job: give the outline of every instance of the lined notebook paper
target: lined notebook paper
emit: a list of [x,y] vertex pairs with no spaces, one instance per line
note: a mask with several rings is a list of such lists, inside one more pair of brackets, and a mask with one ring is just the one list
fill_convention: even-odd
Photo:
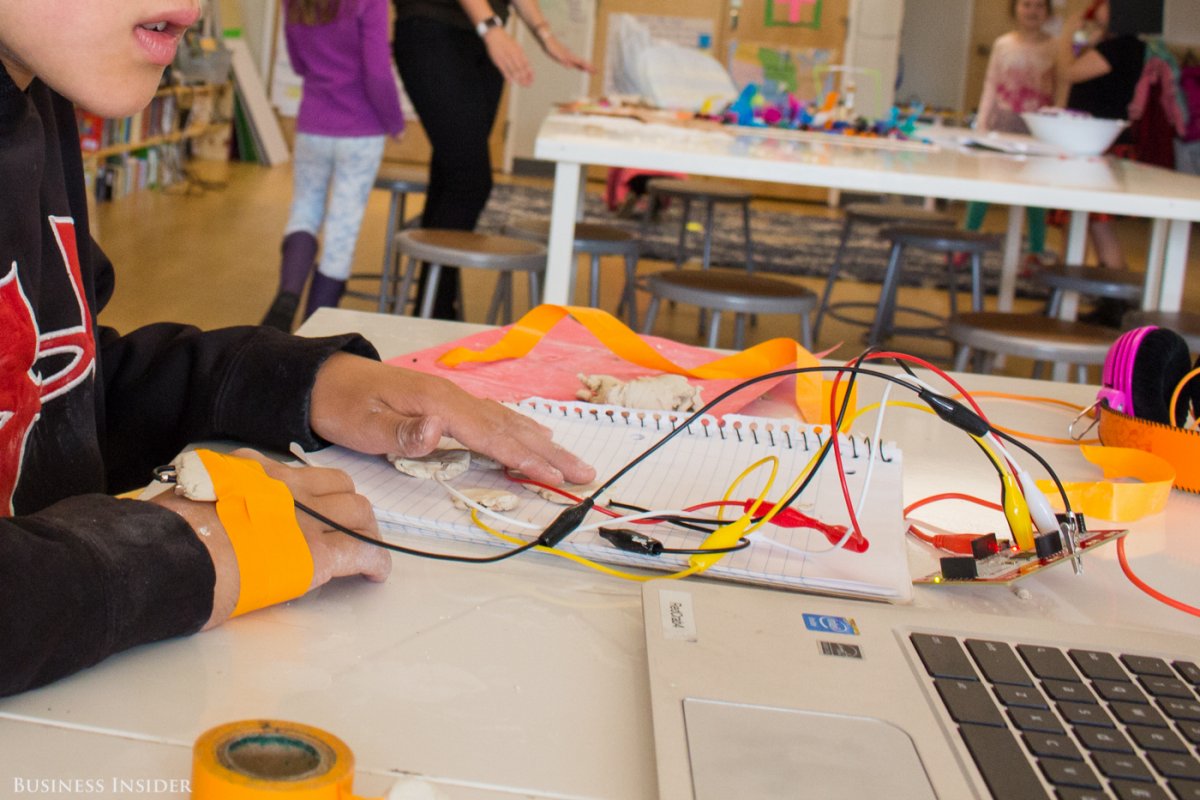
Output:
[[[812,529],[763,525],[751,536],[752,546],[725,556],[704,574],[710,577],[903,602],[911,600],[911,584],[903,535],[901,453],[892,443],[875,444],[862,437],[842,437],[841,443],[852,499],[858,500],[872,453],[874,462],[868,498],[859,513],[860,526],[871,545],[864,554],[833,548],[824,534]],[[653,509],[678,509],[723,497],[737,476],[756,460],[772,454],[780,460],[779,474],[766,499],[778,500],[828,436],[828,427],[809,426],[794,420],[758,418],[727,414],[720,421],[708,416],[693,423],[602,495],[600,503],[616,501]],[[345,470],[373,505],[386,537],[391,526],[436,537],[512,547],[474,526],[467,511],[455,508],[447,491],[435,481],[413,478],[397,471],[386,459],[333,447],[308,455],[311,463]],[[687,417],[673,412],[638,412],[616,407],[535,399],[509,405],[553,429],[555,440],[593,465],[603,480],[664,437]],[[505,488],[519,496],[519,506],[505,515],[545,526],[564,509],[511,482],[501,471],[473,468],[450,483],[457,488]],[[610,564],[671,571],[687,567],[687,556],[645,556],[619,551],[593,531],[573,534],[558,547]],[[831,524],[848,524],[849,520],[831,457],[792,507]],[[699,548],[705,534],[663,525],[638,525],[635,529],[659,539],[668,548]],[[760,496],[770,471],[764,466],[744,479],[732,496],[737,500]],[[538,533],[488,521],[508,533],[528,541]],[[725,513],[726,520],[738,517],[736,507]],[[594,512],[588,522],[603,519]]]

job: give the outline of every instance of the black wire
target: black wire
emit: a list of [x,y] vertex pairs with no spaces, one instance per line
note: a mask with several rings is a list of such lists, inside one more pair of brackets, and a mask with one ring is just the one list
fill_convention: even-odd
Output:
[[705,549],[669,548],[664,548],[660,554],[691,555],[702,555],[725,554],[743,550],[751,545],[751,541],[744,537],[739,539],[737,543],[728,547]]
[[1066,515],[1069,519],[1072,514],[1070,502],[1065,488],[1056,472],[1043,457],[1030,447],[1012,436],[992,427],[991,432],[998,437],[1014,445],[1034,458],[1047,473],[1054,483],[1062,499]]
[[[677,516],[669,514],[651,518],[655,521],[660,521],[672,524],[687,529],[708,534],[715,528],[724,525],[725,521],[710,518]],[[641,513],[649,513],[649,509],[632,504],[612,500],[605,504],[607,508],[616,508]]]
[[[847,367],[842,369],[852,370],[846,388],[838,414],[832,425],[834,436],[840,430],[850,402],[861,365],[866,358],[875,348],[872,346],[863,351],[855,360],[853,367]],[[781,508],[788,508],[801,496],[815,477],[832,447],[832,438],[822,447],[805,478],[790,495],[781,502]],[[896,382],[912,390],[913,386],[897,379]],[[876,374],[871,371],[865,371],[869,374]]]
[[[868,349],[856,358],[853,366],[824,366],[783,369],[749,379],[725,391],[686,418],[660,440],[619,469],[589,496],[592,501],[698,419],[728,397],[758,383],[773,379],[817,372],[849,373],[850,377],[837,416],[831,426],[831,437],[821,448],[807,476],[792,494],[780,504],[783,509],[790,506],[802,493],[818,472],[848,411],[854,385],[861,374],[892,382],[920,395],[920,387],[893,375],[860,366],[872,350]],[[295,507],[336,530],[363,542],[393,551],[430,559],[466,563],[495,563],[535,548],[539,543],[535,540],[495,556],[481,557],[458,556],[417,550],[375,539],[343,526],[296,500]],[[1026,444],[992,427],[991,432],[1016,446],[1034,458],[1050,476],[1062,497],[1067,515],[1071,513],[1070,503],[1061,480],[1045,459]],[[687,555],[721,554],[743,549],[751,543],[744,537],[732,547],[696,550],[664,549],[664,553]],[[692,518],[664,516],[663,520],[707,534],[710,529],[699,527],[720,521]],[[614,501],[608,505],[631,509],[639,507]],[[915,374],[903,361],[897,360],[903,370],[915,378]],[[998,465],[988,458],[989,463],[1004,477]]]
[[[853,376],[868,375],[896,383],[916,393],[921,391],[915,385],[890,374],[857,366],[819,366],[783,369],[748,379],[725,391],[686,418],[664,437],[618,470],[588,496],[594,500],[621,478],[719,403],[736,393],[763,381],[804,374],[830,372],[846,372]],[[834,427],[835,432],[839,427],[849,406],[851,382],[843,399],[843,403]],[[816,474],[817,461],[805,484]],[[856,363],[860,363],[867,353],[863,353]],[[788,503],[793,501],[799,490]]]
[[494,556],[476,557],[460,556],[423,551],[405,547],[377,539],[355,531],[327,517],[297,500],[293,502],[297,509],[304,512],[320,522],[331,527],[340,532],[360,541],[389,550],[415,556],[437,560],[470,563],[491,563],[498,562],[527,551],[537,546],[537,541],[532,541],[523,545]]

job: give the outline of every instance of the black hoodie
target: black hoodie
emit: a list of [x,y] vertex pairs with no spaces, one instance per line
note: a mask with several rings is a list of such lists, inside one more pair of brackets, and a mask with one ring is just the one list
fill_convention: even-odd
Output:
[[192,441],[230,439],[283,451],[291,440],[310,448],[322,445],[308,426],[308,400],[317,369],[331,353],[342,350],[377,358],[372,346],[356,336],[305,339],[251,326],[206,332],[176,323],[151,325],[124,336],[97,324],[96,315],[113,293],[113,267],[89,234],[81,156],[73,106],[37,80],[22,92],[0,66],[0,697],[47,683],[132,646],[198,630],[210,616],[215,572],[207,551],[184,520],[157,505],[110,496],[148,482],[152,471]]

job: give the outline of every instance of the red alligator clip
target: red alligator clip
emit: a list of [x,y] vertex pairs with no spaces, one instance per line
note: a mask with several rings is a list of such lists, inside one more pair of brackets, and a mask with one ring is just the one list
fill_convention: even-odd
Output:
[[[770,523],[785,528],[813,528],[824,534],[831,544],[836,545],[845,537],[848,529],[846,525],[831,525],[788,506],[780,511],[771,518]],[[858,553],[865,552],[869,546],[868,540],[858,532],[852,532],[842,547],[847,550]],[[763,502],[754,513],[759,516],[765,516],[774,508],[773,504]],[[747,513],[758,500],[752,498],[745,501],[744,508]]]

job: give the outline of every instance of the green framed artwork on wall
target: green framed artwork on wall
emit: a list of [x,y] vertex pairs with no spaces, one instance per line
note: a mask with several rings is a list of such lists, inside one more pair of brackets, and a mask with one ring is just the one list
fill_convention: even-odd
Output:
[[796,27],[814,29],[820,29],[822,0],[767,0],[765,10],[765,25],[769,27]]

